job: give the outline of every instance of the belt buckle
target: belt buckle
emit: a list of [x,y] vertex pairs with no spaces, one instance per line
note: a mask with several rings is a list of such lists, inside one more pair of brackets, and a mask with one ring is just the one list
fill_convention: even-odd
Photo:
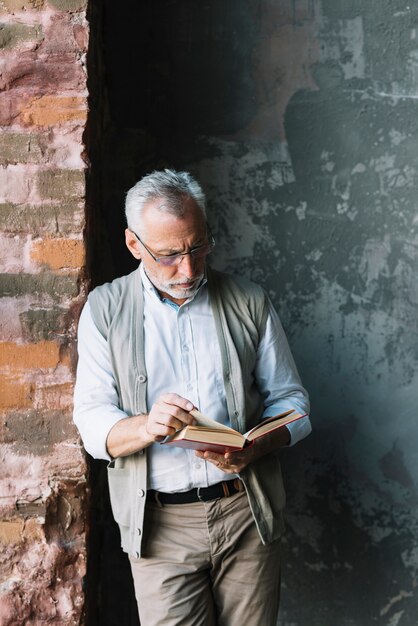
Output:
[[200,502],[205,502],[205,500],[203,498],[200,494],[201,487],[198,487],[197,490],[197,497]]

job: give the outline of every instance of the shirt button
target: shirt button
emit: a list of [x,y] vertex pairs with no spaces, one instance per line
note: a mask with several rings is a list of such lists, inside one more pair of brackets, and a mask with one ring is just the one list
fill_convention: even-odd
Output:
[[140,535],[141,535],[141,530],[139,527],[137,530],[137,534]]
[[144,490],[140,489],[139,488],[138,492],[137,492],[139,497],[144,497],[145,493]]
[[195,469],[199,469],[201,468],[201,464],[200,463],[196,463],[195,465]]
[[183,346],[183,351],[187,353],[188,351],[188,346],[186,345]]
[[144,454],[144,450],[142,449],[138,451],[139,456],[140,455],[143,455]]
[[136,552],[136,558],[139,558],[139,552]]
[[138,381],[141,383],[144,383],[147,379],[147,378],[144,374],[140,374],[138,377]]

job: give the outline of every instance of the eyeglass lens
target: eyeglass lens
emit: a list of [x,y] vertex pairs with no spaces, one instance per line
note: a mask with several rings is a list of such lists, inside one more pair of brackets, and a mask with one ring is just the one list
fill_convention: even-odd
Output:
[[212,249],[212,245],[206,245],[192,250],[188,253],[184,254],[180,254],[166,257],[158,257],[158,262],[165,266],[174,265],[180,263],[181,259],[189,253],[193,258],[201,258],[209,254]]

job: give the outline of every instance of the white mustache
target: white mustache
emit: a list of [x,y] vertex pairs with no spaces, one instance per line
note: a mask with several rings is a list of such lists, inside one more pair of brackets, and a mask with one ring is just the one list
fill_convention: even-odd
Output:
[[173,286],[186,284],[190,284],[198,282],[203,279],[203,274],[193,279],[186,278],[182,280],[170,281],[170,286]]

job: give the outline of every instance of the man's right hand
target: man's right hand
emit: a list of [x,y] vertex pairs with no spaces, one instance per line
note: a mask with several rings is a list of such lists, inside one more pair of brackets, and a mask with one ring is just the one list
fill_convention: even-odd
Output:
[[160,397],[153,405],[144,424],[146,433],[150,439],[150,443],[161,441],[166,437],[172,435],[178,430],[187,425],[193,424],[196,421],[190,413],[194,406],[190,401],[174,393],[169,393]]
[[122,419],[113,426],[108,435],[106,444],[109,455],[113,458],[127,456],[147,447],[152,443],[162,441],[165,437],[173,434],[179,429],[188,424],[192,424],[196,421],[189,412],[195,407],[190,401],[174,393],[168,393],[160,397],[153,405],[148,415],[139,415]]

